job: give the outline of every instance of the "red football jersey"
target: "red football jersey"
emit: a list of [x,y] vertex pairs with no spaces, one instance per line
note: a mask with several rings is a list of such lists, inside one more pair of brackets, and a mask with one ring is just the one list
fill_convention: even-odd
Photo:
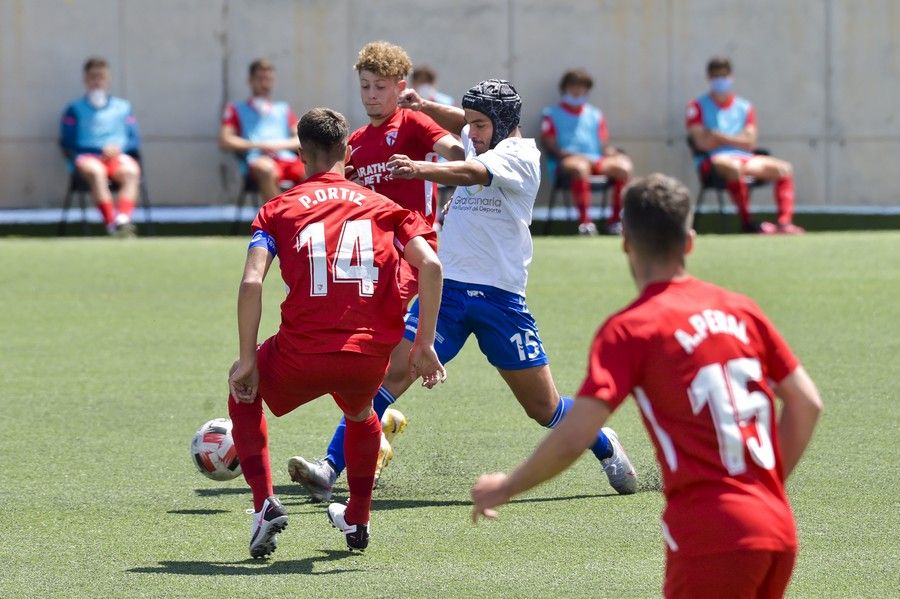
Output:
[[800,364],[778,332],[751,299],[693,278],[686,279],[649,285],[636,301],[612,317],[599,329],[591,350],[587,375],[578,395],[596,397],[615,409],[631,392],[635,396],[661,465],[667,505],[663,515],[663,532],[670,549],[686,556],[741,550],[785,550],[796,547],[795,525],[784,489],[772,388]]
[[278,349],[288,355],[348,351],[372,355],[388,355],[403,335],[405,306],[401,300],[398,281],[399,254],[412,238],[422,236],[433,245],[435,233],[424,219],[375,192],[332,173],[318,173],[296,187],[272,199],[261,208],[252,226],[274,238],[282,277],[289,289],[287,297],[281,305],[281,325],[275,339]]
[[403,154],[414,160],[436,161],[439,155],[433,151],[434,144],[448,133],[429,117],[419,112],[399,107],[387,120],[377,127],[370,124],[356,130],[349,136],[348,143],[351,147],[351,156],[348,165],[354,167],[359,183],[390,198],[405,208],[421,214],[430,224],[434,224],[437,208],[437,187],[435,183],[412,179],[388,179],[386,165],[393,154]]

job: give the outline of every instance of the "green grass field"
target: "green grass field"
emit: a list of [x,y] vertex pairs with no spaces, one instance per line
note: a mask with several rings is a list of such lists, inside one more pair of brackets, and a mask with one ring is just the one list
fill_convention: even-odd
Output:
[[[657,520],[663,504],[650,443],[631,401],[611,420],[638,466],[646,491],[629,497],[616,497],[590,454],[565,474],[504,508],[500,520],[473,527],[469,520],[468,488],[480,472],[511,468],[530,452],[545,432],[527,418],[472,342],[449,367],[450,380],[434,392],[416,388],[397,404],[411,422],[375,496],[370,550],[349,555],[341,536],[327,525],[323,505],[313,504],[287,478],[284,463],[291,454],[320,455],[340,412],[328,398],[269,422],[276,488],[292,519],[271,561],[248,560],[249,494],[242,479],[217,484],[197,474],[187,448],[195,429],[208,418],[226,415],[226,371],[236,353],[235,299],[246,243],[241,239],[181,239],[111,240],[0,240],[0,465],[0,532],[0,597],[646,597],[660,594],[664,553]],[[827,407],[813,443],[789,485],[801,537],[801,552],[789,595],[796,597],[884,597],[900,595],[900,442],[897,381],[900,344],[900,232],[811,234],[801,238],[701,237],[690,265],[695,274],[754,297],[780,328],[819,385]],[[572,393],[583,375],[587,345],[600,321],[635,295],[617,239],[537,238],[528,294],[560,389]],[[282,288],[275,271],[268,288],[262,331],[273,331]]]

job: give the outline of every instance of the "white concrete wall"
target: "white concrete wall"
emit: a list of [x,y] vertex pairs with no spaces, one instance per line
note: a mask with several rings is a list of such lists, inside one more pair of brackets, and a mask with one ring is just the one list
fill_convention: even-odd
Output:
[[[88,55],[103,55],[112,63],[113,93],[131,99],[142,130],[149,185],[156,205],[231,203],[238,183],[231,157],[218,151],[215,139],[223,103],[246,96],[246,67],[253,58],[267,55],[278,67],[278,96],[290,101],[298,113],[320,104],[343,111],[355,126],[364,122],[352,66],[358,49],[372,39],[388,39],[404,46],[416,62],[427,62],[439,69],[441,88],[457,98],[474,82],[493,75],[511,78],[524,98],[525,133],[536,135],[541,107],[557,100],[556,85],[563,69],[585,66],[596,78],[593,100],[606,112],[613,141],[631,153],[638,173],[664,171],[697,185],[684,139],[683,111],[687,101],[705,90],[704,64],[712,53],[732,57],[739,91],[757,106],[761,143],[795,164],[799,204],[815,206],[900,204],[896,166],[900,151],[900,0],[566,0],[153,0],[0,0],[0,207],[58,207],[67,180],[56,144],[59,115],[64,105],[82,92],[81,64]],[[771,201],[758,193],[757,203]]]

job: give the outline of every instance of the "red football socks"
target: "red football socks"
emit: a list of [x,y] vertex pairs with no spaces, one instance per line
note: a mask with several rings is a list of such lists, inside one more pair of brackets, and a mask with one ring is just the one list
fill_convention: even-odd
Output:
[[749,190],[747,185],[743,178],[738,179],[727,182],[726,187],[733,201],[737,208],[742,224],[749,224],[751,220],[749,209]]
[[374,477],[381,439],[381,423],[376,413],[363,422],[355,422],[346,418],[346,430],[344,442],[344,449],[347,468],[347,479],[350,495],[344,518],[348,524],[365,524],[369,522]]
[[589,223],[591,220],[588,213],[591,200],[590,182],[586,179],[573,178],[571,178],[570,187],[574,206],[578,209],[580,223]]
[[118,212],[128,217],[130,221],[135,208],[135,204],[134,200],[120,196],[118,199]]
[[778,210],[778,224],[783,225],[792,223],[794,204],[794,184],[792,176],[786,176],[776,181],[774,188],[775,199]]
[[274,494],[269,457],[267,423],[262,407],[262,401],[258,398],[251,404],[237,402],[229,395],[228,404],[229,413],[233,424],[232,433],[243,475],[251,489],[253,497],[254,511],[259,512],[266,498]]
[[110,225],[114,223],[115,219],[115,211],[113,206],[111,202],[99,202],[97,205],[98,208],[106,225]]
[[621,198],[623,189],[627,184],[629,180],[626,179],[622,180],[614,180],[613,185],[611,215],[608,222],[611,223],[616,223],[620,221],[621,216],[622,200]]

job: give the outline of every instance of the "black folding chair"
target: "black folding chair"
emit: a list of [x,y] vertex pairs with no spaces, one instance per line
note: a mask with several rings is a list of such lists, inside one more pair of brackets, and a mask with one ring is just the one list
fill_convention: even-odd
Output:
[[[255,178],[250,171],[248,166],[245,173],[242,177],[242,184],[235,203],[235,217],[232,226],[231,234],[235,235],[239,234],[242,221],[241,216],[241,211],[244,205],[252,205],[258,209],[264,203],[260,195],[259,187]],[[294,185],[293,181],[287,180],[279,181],[278,185],[281,191],[286,191]],[[238,152],[234,154],[238,161],[246,164],[246,153]]]
[[[63,205],[61,218],[58,228],[58,236],[65,236],[68,223],[68,214],[75,199],[77,198],[81,213],[82,235],[88,235],[87,199],[90,195],[90,186],[77,169],[73,169],[69,178],[69,182]],[[140,195],[140,204],[144,211],[147,234],[151,235],[155,232],[151,212],[151,204],[147,186],[144,167],[140,150],[133,150],[126,153],[138,162],[141,172],[139,185]],[[109,190],[116,194],[119,190],[119,184],[110,178],[109,183]]]
[[[716,170],[710,161],[711,155],[707,152],[702,151],[697,148],[692,137],[688,135],[686,139],[695,161],[698,165],[697,174],[700,186],[693,212],[695,221],[707,191],[714,190],[717,197],[720,228],[724,228],[725,224],[724,218],[725,214],[725,193],[727,189],[727,182]],[[752,193],[753,189],[763,186],[769,183],[746,175],[744,180],[748,187],[748,195]],[[770,155],[769,151],[763,148],[756,148],[753,153],[759,155]]]
[[[567,211],[575,216],[571,220],[578,220],[571,195],[570,180],[562,171],[562,169],[557,168],[556,176],[548,200],[547,217],[544,228],[544,235],[550,234],[552,223],[552,210],[559,200],[566,204]],[[611,183],[608,177],[604,175],[590,175],[589,180],[591,193],[601,193],[601,209],[604,213],[608,207],[609,195],[609,190]]]

